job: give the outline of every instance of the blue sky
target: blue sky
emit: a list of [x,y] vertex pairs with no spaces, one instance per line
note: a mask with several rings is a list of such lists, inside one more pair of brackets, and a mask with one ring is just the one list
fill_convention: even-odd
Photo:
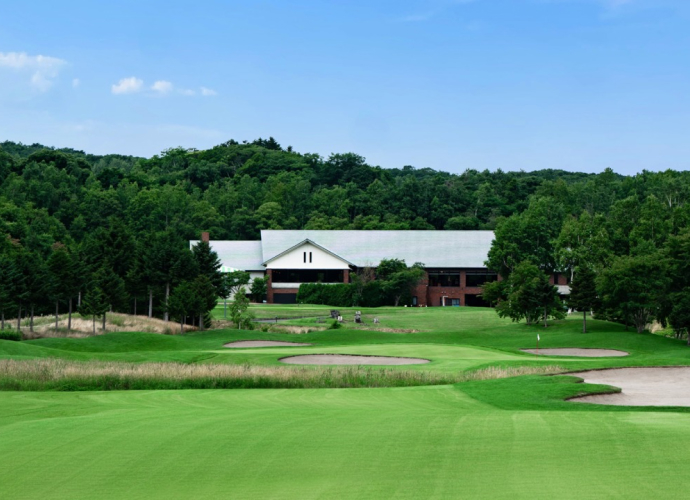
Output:
[[0,139],[72,147],[95,153],[119,153],[149,156],[173,146],[206,148],[233,138],[239,140],[273,136],[283,145],[327,156],[334,152],[356,152],[382,168],[409,165],[456,172],[472,169],[529,170],[551,168],[598,173],[608,166],[621,173],[690,167],[690,1],[684,0],[453,0],[339,1],[120,1],[116,2],[3,0],[0,18]]

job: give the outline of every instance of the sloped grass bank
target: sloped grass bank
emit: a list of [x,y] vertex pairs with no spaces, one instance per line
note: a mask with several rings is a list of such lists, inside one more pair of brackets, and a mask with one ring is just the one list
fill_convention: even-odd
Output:
[[276,388],[302,389],[311,388],[356,388],[401,387],[429,385],[444,385],[473,380],[484,380],[511,377],[528,374],[546,374],[562,372],[563,368],[555,366],[519,367],[491,367],[479,370],[451,374],[423,371],[371,368],[358,366],[316,367],[289,367],[245,365],[161,363],[81,362],[57,359],[35,360],[0,360],[0,390],[27,391],[171,390],[176,389],[225,389]]

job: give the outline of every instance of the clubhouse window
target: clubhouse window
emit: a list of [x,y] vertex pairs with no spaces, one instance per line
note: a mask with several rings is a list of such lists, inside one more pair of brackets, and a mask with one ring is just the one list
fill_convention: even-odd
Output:
[[479,272],[466,272],[466,287],[479,287],[487,283],[497,281],[498,277],[497,273]]
[[460,287],[460,273],[449,273],[437,272],[435,273],[429,273],[429,286],[450,287]]

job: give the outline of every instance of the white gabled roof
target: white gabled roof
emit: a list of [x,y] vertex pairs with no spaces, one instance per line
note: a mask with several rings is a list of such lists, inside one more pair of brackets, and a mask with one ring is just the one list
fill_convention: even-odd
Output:
[[264,262],[292,248],[308,239],[312,242],[358,267],[375,266],[382,260],[388,258],[404,259],[408,265],[421,261],[428,268],[484,268],[494,236],[493,231],[463,231],[381,230],[374,231],[360,230],[261,230],[261,245]]
[[270,262],[306,244],[310,244],[317,248],[342,261],[346,264],[351,265],[355,265],[338,255],[311,240],[307,238],[294,245],[289,248],[284,250],[278,254],[266,260],[263,264],[265,267]]

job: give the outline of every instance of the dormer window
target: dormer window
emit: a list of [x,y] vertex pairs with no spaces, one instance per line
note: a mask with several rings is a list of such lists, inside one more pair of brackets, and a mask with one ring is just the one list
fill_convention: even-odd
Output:
[[303,255],[303,262],[306,263],[307,261],[307,252],[304,252]]
[[309,263],[312,263],[312,252],[309,252]]

